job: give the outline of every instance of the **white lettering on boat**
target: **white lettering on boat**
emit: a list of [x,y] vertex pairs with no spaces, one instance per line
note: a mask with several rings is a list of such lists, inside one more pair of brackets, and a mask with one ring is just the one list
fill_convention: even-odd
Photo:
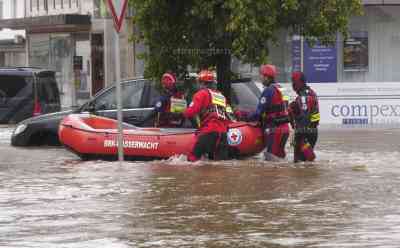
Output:
[[[159,143],[157,142],[136,141],[135,141],[125,140],[123,142],[123,147],[125,148],[142,149],[153,150],[157,150],[158,148]],[[104,140],[104,144],[103,142],[104,147],[116,147],[118,146],[118,142],[115,140]]]

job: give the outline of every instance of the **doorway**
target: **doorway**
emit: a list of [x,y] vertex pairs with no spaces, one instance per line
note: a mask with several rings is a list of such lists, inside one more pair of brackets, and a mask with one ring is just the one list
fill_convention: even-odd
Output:
[[94,95],[99,91],[104,88],[105,84],[104,79],[105,79],[104,60],[104,41],[103,34],[99,33],[95,34],[92,34],[91,41],[91,49],[92,71],[92,95]]

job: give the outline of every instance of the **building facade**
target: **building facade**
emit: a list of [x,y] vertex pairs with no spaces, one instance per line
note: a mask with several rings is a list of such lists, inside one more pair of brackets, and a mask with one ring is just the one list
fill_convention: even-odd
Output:
[[[26,61],[25,44],[25,33],[22,31],[13,31],[9,29],[5,29],[0,31],[0,66],[21,66],[25,65]],[[0,0],[0,20],[7,18],[11,18],[16,15],[16,11],[12,6],[12,1],[8,0]]]
[[[302,70],[308,74],[311,82],[336,83],[367,82],[400,82],[400,0],[364,0],[364,15],[352,17],[350,21],[349,30],[349,37],[345,40],[339,33],[333,46],[324,46],[317,44],[313,47],[309,46],[303,37],[299,37],[284,31],[279,35],[279,41],[277,46],[271,45],[270,52],[270,62],[276,64],[280,70],[279,82],[289,82],[291,70]],[[258,68],[247,65],[243,65],[235,68],[238,72],[251,74],[252,76],[256,77],[258,73]]]
[[[318,94],[320,101],[321,123],[344,126],[377,125],[400,127],[400,0],[364,0],[364,15],[352,17],[349,24],[348,35],[346,39],[338,34],[332,45],[328,46],[318,43],[313,46],[307,43],[305,37],[297,36],[283,30],[278,37],[278,45],[271,45],[270,50],[269,62],[277,65],[279,73],[277,81],[285,87],[293,98],[295,94],[291,89],[290,76],[292,71],[301,70],[305,72],[308,81]],[[233,68],[241,74],[247,74],[258,80],[258,67],[250,65],[243,65],[236,61]]]
[[[67,108],[80,105],[103,88],[115,82],[116,75],[115,68],[114,30],[113,21],[107,11],[104,0],[15,0],[10,2],[14,14],[13,18],[0,20],[0,28],[7,28],[15,30],[24,30],[26,34],[26,66],[35,66],[48,68],[56,71],[63,107]],[[143,75],[143,63],[135,59],[137,51],[141,47],[130,42],[129,38],[133,33],[133,26],[130,21],[125,21],[120,34],[120,58],[121,70],[120,74],[122,79]]]

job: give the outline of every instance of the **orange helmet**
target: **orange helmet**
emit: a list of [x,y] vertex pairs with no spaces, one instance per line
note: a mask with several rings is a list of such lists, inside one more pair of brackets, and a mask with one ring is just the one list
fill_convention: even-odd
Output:
[[170,73],[164,73],[162,76],[161,81],[162,85],[167,89],[171,89],[175,86],[176,82],[176,79],[174,75]]
[[266,65],[261,65],[260,70],[260,74],[265,77],[268,77],[275,78],[277,73],[277,70],[275,66],[270,64],[264,64]]
[[208,70],[201,70],[198,76],[199,83],[200,82],[210,83],[215,82],[215,78],[213,72]]

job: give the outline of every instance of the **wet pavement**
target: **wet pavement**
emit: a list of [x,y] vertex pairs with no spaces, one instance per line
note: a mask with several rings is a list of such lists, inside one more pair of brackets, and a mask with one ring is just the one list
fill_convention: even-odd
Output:
[[309,247],[400,247],[400,129],[321,129],[317,150],[318,162],[294,165],[289,154],[289,161],[273,162],[263,162],[258,157],[240,161],[187,163],[177,158],[166,161],[144,162],[104,162],[100,161],[82,162],[74,155],[61,148],[16,148],[9,145],[12,128],[0,127],[0,247],[69,247],[73,248],[110,247],[114,248],[137,247]]

